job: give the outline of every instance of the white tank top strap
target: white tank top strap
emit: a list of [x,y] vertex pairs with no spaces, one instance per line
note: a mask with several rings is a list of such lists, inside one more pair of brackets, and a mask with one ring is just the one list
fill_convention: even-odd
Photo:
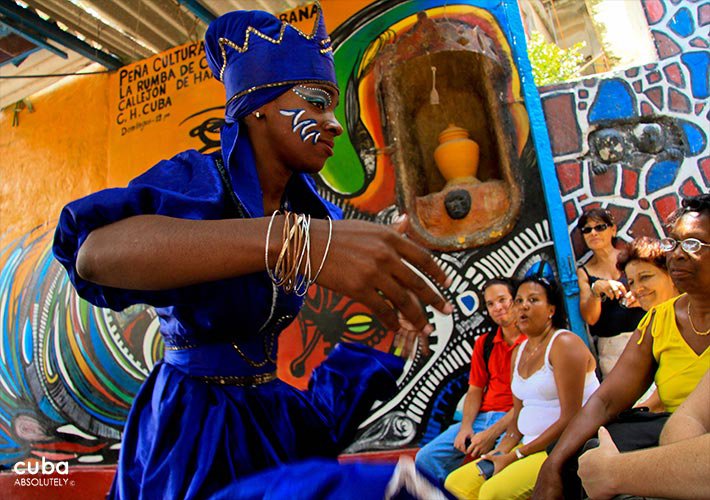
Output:
[[518,370],[519,362],[521,358],[522,351],[523,351],[529,339],[525,339],[521,344],[519,344],[515,362],[514,371],[515,374],[518,374]]
[[564,329],[559,329],[553,333],[552,337],[546,348],[544,362],[545,366],[552,371],[552,367],[549,361],[549,354],[552,346],[557,336],[563,332],[568,331]]

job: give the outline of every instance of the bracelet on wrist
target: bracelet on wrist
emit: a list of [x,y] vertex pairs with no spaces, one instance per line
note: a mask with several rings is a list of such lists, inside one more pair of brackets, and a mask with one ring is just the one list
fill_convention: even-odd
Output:
[[276,216],[280,214],[280,211],[275,211],[272,215],[267,228],[264,257],[266,271],[269,277],[276,286],[281,288],[287,293],[294,293],[299,296],[304,296],[320,275],[326,260],[332,240],[333,224],[329,215],[327,219],[329,224],[328,237],[320,264],[314,275],[311,260],[311,246],[310,242],[311,222],[310,215],[284,211],[283,216],[282,242],[280,251],[272,270],[270,266],[269,249],[272,227]]
[[524,458],[526,456],[522,453],[521,448],[516,448],[514,451],[515,454],[518,459],[519,460]]

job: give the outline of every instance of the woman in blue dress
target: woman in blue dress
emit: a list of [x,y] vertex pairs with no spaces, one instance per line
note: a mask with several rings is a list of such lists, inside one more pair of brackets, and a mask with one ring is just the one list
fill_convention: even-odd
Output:
[[[336,457],[351,441],[374,401],[393,397],[403,364],[399,358],[356,344],[341,344],[312,375],[308,391],[299,391],[275,378],[278,335],[295,317],[303,303],[300,295],[313,282],[365,303],[397,336],[405,355],[418,339],[424,349],[431,329],[420,305],[429,304],[448,314],[452,308],[408,264],[444,286],[445,276],[430,254],[388,227],[340,218],[340,209],[320,197],[309,174],[320,171],[343,129],[334,116],[339,96],[330,44],[320,11],[313,33],[304,33],[264,12],[244,11],[228,13],[212,23],[206,33],[205,49],[210,69],[226,87],[226,123],[221,132],[221,151],[207,156],[190,150],[157,164],[123,188],[107,189],[68,204],[61,214],[53,249],[80,295],[95,305],[119,310],[140,302],[156,307],[166,352],[140,389],[126,422],[112,498],[205,498],[228,492],[235,497],[241,479],[260,471],[312,457]],[[315,469],[339,468],[333,463]]]

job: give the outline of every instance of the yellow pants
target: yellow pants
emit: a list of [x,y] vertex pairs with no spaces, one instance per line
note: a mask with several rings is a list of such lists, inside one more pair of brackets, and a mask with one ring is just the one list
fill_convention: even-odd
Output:
[[478,460],[468,463],[457,469],[447,476],[445,483],[445,488],[459,499],[508,500],[526,499],[530,497],[534,488],[539,472],[547,456],[546,451],[541,451],[514,462],[488,480],[479,475],[475,464]]

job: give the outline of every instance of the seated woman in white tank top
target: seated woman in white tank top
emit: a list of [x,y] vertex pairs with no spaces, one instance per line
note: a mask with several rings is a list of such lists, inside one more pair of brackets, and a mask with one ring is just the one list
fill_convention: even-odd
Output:
[[593,355],[577,335],[560,327],[563,323],[561,296],[555,283],[541,277],[533,276],[523,279],[516,293],[514,305],[518,328],[529,338],[514,351],[513,373],[511,387],[514,398],[514,417],[507,433],[496,449],[481,458],[494,462],[494,475],[487,480],[478,474],[477,461],[465,465],[451,473],[446,480],[445,487],[458,498],[483,499],[504,498],[509,499],[528,498],[532,493],[538,473],[547,455],[545,449],[558,438],[568,423],[599,385],[594,372],[596,365]]

